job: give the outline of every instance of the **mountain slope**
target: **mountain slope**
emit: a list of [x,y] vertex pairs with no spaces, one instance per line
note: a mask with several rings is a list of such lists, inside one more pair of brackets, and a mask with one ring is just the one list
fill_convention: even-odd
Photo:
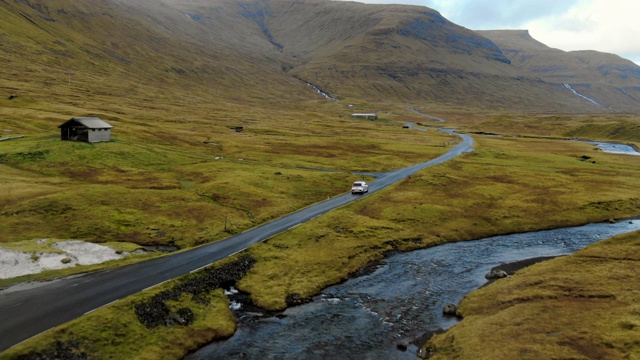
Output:
[[[309,81],[339,99],[393,102],[411,106],[425,104],[520,111],[569,112],[631,111],[640,109],[637,76],[630,76],[638,67],[599,53],[577,53],[571,58],[560,56],[543,45],[523,38],[511,46],[493,33],[475,32],[449,22],[436,11],[425,7],[398,5],[375,5],[324,0],[216,0],[141,0],[133,2],[122,0],[61,0],[54,3],[42,0],[0,1],[2,51],[0,58],[7,65],[0,84],[10,92],[19,91],[50,96],[59,101],[66,101],[70,87],[79,100],[101,102],[111,96],[137,103],[153,98],[170,99],[177,94],[189,92],[216,102],[250,103],[258,107],[263,101],[289,103],[323,99],[304,84]],[[545,52],[546,70],[532,60],[525,60],[534,49],[539,60]],[[563,83],[569,83],[580,92],[599,100],[598,104],[577,95]],[[623,73],[629,75],[627,80],[610,75]],[[578,75],[581,81],[568,81]]]
[[[406,103],[426,101],[458,106],[483,106],[488,103],[497,108],[534,110],[544,103],[546,110],[597,111],[595,107],[559,86],[545,84],[534,78],[526,78],[520,70],[510,65],[508,60],[494,43],[476,33],[447,21],[438,12],[424,7],[391,5],[367,5],[355,3],[313,2],[314,6],[320,8],[309,11],[309,2],[270,2],[269,12],[272,18],[270,32],[286,53],[301,61],[290,73],[317,84],[337,97],[350,97],[356,95],[379,100],[393,98]],[[296,31],[289,32],[284,26],[292,18],[295,13],[296,22],[305,26],[295,26]],[[301,28],[307,32],[301,36]]]
[[[11,72],[6,80],[20,79],[17,89],[25,87],[24,80],[33,81],[30,91],[38,91],[43,83],[50,84],[55,95],[57,86],[66,85],[69,77],[86,86],[85,94],[106,89],[125,88],[128,93],[137,89],[139,84],[148,84],[155,88],[162,87],[178,92],[199,87],[225,95],[247,97],[255,96],[270,97],[273,91],[263,91],[264,87],[277,88],[283,93],[292,86],[303,89],[304,84],[284,74],[273,60],[262,57],[259,45],[265,41],[241,42],[261,32],[251,27],[251,21],[237,23],[231,31],[217,31],[171,7],[150,1],[134,2],[104,0],[100,1],[60,1],[53,4],[44,1],[0,2],[1,18],[9,20],[2,25],[3,43],[2,58]],[[225,9],[222,18],[230,22],[229,9]],[[224,34],[236,34],[238,38],[225,39]],[[237,43],[246,47],[233,47]]]
[[514,66],[532,76],[538,77],[546,82],[561,84],[568,84],[586,96],[608,107],[619,110],[631,110],[636,109],[640,100],[640,67],[630,61],[616,55],[594,51],[573,51],[567,52],[549,47],[532,38],[527,30],[496,30],[492,31],[478,31],[478,33],[490,39],[498,45]]

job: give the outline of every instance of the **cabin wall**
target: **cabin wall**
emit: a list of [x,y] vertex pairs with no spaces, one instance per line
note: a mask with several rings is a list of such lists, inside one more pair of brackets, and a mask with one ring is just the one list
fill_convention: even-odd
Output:
[[106,142],[110,141],[111,135],[111,129],[89,129],[87,133],[88,137],[87,141],[91,143],[98,142]]
[[93,143],[98,142],[106,142],[111,141],[111,129],[89,129],[77,127],[65,127],[61,129],[61,140],[67,140],[85,142]]

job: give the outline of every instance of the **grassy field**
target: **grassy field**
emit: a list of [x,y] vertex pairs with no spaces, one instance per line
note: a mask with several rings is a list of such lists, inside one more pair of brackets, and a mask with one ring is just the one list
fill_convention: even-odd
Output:
[[[200,143],[187,140],[197,132],[181,134],[175,142],[147,140],[123,123],[123,134],[110,143],[92,145],[58,141],[54,135],[34,135],[0,144],[4,180],[12,191],[3,197],[2,226],[12,229],[12,236],[5,235],[3,242],[26,241],[40,237],[77,238],[100,242],[117,240],[140,244],[173,242],[183,248],[216,240],[307,205],[344,192],[354,176],[344,169],[390,170],[429,159],[445,152],[452,138],[430,128],[427,132],[404,129],[400,126],[409,120],[425,126],[437,125],[412,112],[390,109],[381,121],[371,122],[336,116],[333,125],[320,116],[297,129],[261,122],[246,127],[244,131]],[[593,123],[594,118],[577,116],[555,121],[552,116],[525,116],[452,114],[443,112],[439,116],[453,119],[446,124],[470,131],[500,133],[507,136],[475,136],[475,151],[444,164],[423,171],[382,192],[371,195],[257,245],[235,257],[249,255],[256,262],[236,284],[257,305],[269,310],[279,310],[309,298],[325,287],[342,281],[390,250],[407,251],[448,242],[476,239],[488,236],[631,217],[640,214],[639,183],[640,157],[606,154],[587,143],[568,141],[574,131],[589,132],[594,138],[630,142]],[[190,296],[166,302],[170,308],[189,307],[197,320],[190,326],[145,328],[134,316],[135,303],[151,299],[161,289],[177,287],[187,279],[178,279],[157,289],[122,300],[6,351],[0,358],[63,346],[67,351],[119,358],[151,358],[161,350],[175,359],[215,338],[223,338],[234,332],[235,323],[220,289],[212,288],[204,295],[206,306]],[[638,124],[638,118],[623,116],[606,119],[614,124]],[[83,214],[90,223],[74,224],[73,215]],[[209,152],[210,141],[224,142],[222,148]],[[336,172],[310,171],[298,166],[340,170]],[[366,152],[371,162],[352,156]],[[573,276],[589,274],[588,269]]]
[[59,141],[56,126],[65,120],[64,115],[35,112],[39,116],[26,123],[14,120],[28,112],[23,109],[2,108],[0,126],[12,134],[24,134],[25,138],[0,142],[1,179],[5,190],[0,198],[0,221],[5,229],[0,236],[0,243],[50,237],[86,239],[92,241],[128,241],[142,245],[171,243],[183,248],[217,240],[348,190],[349,183],[357,177],[350,171],[378,171],[391,170],[433,158],[445,150],[450,137],[437,131],[425,133],[403,130],[398,122],[385,119],[376,122],[350,119],[348,111],[328,104],[330,114],[306,113],[303,119],[291,119],[293,113],[285,113],[280,117],[228,123],[244,126],[244,131],[237,133],[219,123],[189,119],[176,124],[162,118],[142,130],[143,121],[103,117],[114,124],[114,142],[92,144]]
[[639,259],[637,250],[640,245],[640,232],[615,237],[590,246],[572,255],[543,262],[517,272],[514,276],[495,282],[468,295],[461,303],[459,309],[464,319],[444,334],[437,335],[424,347],[423,354],[435,359],[636,359],[640,350],[638,287],[637,265]]
[[[376,122],[351,119],[349,110],[331,103],[320,105],[300,118],[290,109],[277,118],[265,117],[249,122],[231,122],[244,126],[244,131],[237,133],[215,121],[172,122],[163,117],[149,120],[148,126],[141,121],[102,116],[115,125],[113,142],[92,144],[60,141],[57,126],[66,120],[65,114],[38,109],[42,107],[56,109],[47,102],[34,102],[32,111],[25,109],[23,103],[5,100],[11,107],[0,108],[0,129],[13,136],[24,134],[24,138],[0,142],[0,181],[3,185],[0,197],[0,244],[12,243],[14,250],[37,253],[29,247],[37,238],[78,239],[95,242],[118,242],[140,245],[174,245],[182,249],[222,239],[311,204],[348,191],[351,181],[361,178],[350,171],[379,171],[390,170],[428,160],[440,154],[450,146],[450,136],[434,130],[425,133],[405,129],[389,115]],[[96,269],[77,266],[61,271],[11,279],[0,280],[0,287],[34,278],[52,277]],[[114,266],[137,260],[129,258],[108,264]],[[193,109],[192,119],[199,115],[198,109]],[[325,106],[329,115],[319,113]],[[19,121],[20,117],[28,117],[30,121]]]

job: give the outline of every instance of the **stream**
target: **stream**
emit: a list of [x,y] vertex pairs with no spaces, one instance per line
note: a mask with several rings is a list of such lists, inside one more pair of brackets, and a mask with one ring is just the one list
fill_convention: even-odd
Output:
[[570,254],[592,243],[619,234],[640,230],[640,219],[609,223],[598,223],[583,226],[491,237],[480,240],[452,243],[406,253],[397,253],[386,258],[369,273],[325,289],[309,303],[289,308],[280,313],[268,315],[242,308],[241,303],[232,303],[238,322],[238,328],[234,336],[224,341],[214,342],[189,355],[185,359],[337,359],[417,359],[417,351],[426,334],[450,327],[459,321],[454,317],[443,316],[442,309],[448,303],[457,304],[464,296],[487,282],[484,276],[492,267],[531,258]]

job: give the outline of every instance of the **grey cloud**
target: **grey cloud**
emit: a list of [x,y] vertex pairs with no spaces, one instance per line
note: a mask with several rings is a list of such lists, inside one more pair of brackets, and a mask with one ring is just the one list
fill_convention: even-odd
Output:
[[[585,0],[460,0],[456,1],[451,1],[447,4],[452,10],[446,16],[452,21],[472,29],[495,29],[522,28],[522,25],[529,21],[556,15],[563,12]],[[434,0],[424,0],[423,5],[439,10],[438,1]]]

